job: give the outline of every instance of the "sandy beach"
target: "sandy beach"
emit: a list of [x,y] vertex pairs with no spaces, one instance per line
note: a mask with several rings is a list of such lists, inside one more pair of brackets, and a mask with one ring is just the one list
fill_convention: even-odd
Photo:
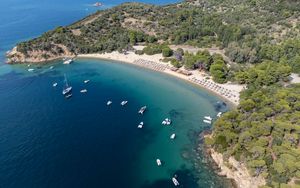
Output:
[[187,71],[182,68],[175,71],[173,66],[168,63],[165,63],[161,61],[163,58],[161,54],[151,55],[138,55],[133,52],[128,52],[125,54],[117,52],[111,52],[113,53],[95,54],[83,54],[76,56],[79,58],[94,58],[112,60],[132,64],[139,66],[168,74],[184,80],[206,89],[221,97],[234,105],[239,105],[239,92],[243,90],[245,86],[231,83],[222,84],[218,84],[213,81],[210,76],[203,72],[196,70],[191,71]]

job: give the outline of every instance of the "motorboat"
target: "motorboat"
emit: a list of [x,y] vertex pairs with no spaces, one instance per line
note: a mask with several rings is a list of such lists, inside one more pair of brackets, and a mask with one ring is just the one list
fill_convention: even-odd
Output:
[[145,106],[143,106],[138,112],[139,114],[143,114],[145,111],[147,107]]
[[65,64],[71,64],[73,61],[73,59],[69,59],[67,60],[66,60],[62,63]]
[[158,166],[161,166],[162,164],[160,159],[156,159],[156,162]]
[[59,84],[55,82],[54,84],[53,82],[53,87],[55,87]]
[[171,138],[172,140],[175,139],[176,135],[174,133],[170,136],[170,140]]
[[79,91],[82,93],[87,93],[87,89],[83,89]]
[[204,119],[203,122],[209,124],[211,124],[211,121],[209,120]]
[[85,84],[90,82],[90,80],[84,80],[84,82]]
[[204,118],[210,121],[212,121],[212,118],[209,116],[204,116]]
[[172,123],[171,119],[167,118],[166,119],[162,121],[162,125],[170,125]]
[[107,103],[107,107],[108,106],[112,104],[112,101],[108,101]]
[[139,129],[143,128],[144,123],[142,122],[140,122],[140,124],[138,126]]
[[172,179],[172,180],[175,186],[179,186],[180,185],[178,181],[174,176]]
[[217,115],[217,117],[221,117],[222,113],[223,112],[219,112]]
[[54,67],[55,66],[50,66],[49,69],[53,69]]
[[123,106],[127,104],[129,102],[127,101],[122,101],[121,104]]
[[27,72],[33,72],[35,70],[31,68],[27,70],[29,71]]

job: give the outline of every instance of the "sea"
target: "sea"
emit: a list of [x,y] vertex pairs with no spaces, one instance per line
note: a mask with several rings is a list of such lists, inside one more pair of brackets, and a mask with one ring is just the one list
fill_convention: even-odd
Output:
[[[102,0],[103,6],[97,8],[90,5],[96,2],[85,0],[7,0],[1,2],[0,21],[0,188],[69,188],[121,188],[168,188],[174,187],[171,177],[176,177],[181,187],[190,188],[204,188],[227,187],[231,184],[225,179],[217,175],[210,161],[204,153],[203,142],[198,137],[203,131],[211,130],[211,125],[203,123],[203,117],[210,114],[214,119],[219,111],[227,111],[230,107],[220,98],[204,90],[179,79],[150,70],[120,62],[91,59],[78,59],[72,64],[63,66],[62,61],[57,61],[50,64],[32,65],[35,70],[31,72],[27,71],[27,65],[9,65],[5,63],[5,53],[19,42],[36,37],[46,31],[56,27],[70,24],[98,10],[112,7],[124,2],[120,0]],[[73,87],[72,97],[68,99],[63,97],[62,90],[66,81]],[[148,0],[140,0],[140,2],[162,5],[177,2],[170,0],[152,1]],[[167,126],[160,123],[166,118],[171,118],[172,124]],[[143,106],[148,106],[143,116],[137,112]],[[145,122],[142,129],[136,128],[140,122]],[[160,159],[163,165],[157,166],[156,159]],[[129,101],[125,106],[119,104],[124,100]],[[169,137],[176,133],[176,137],[173,141]],[[83,89],[87,89],[88,93],[79,93]],[[111,105],[107,106],[108,99],[112,101]],[[58,83],[55,88],[52,83]],[[90,83],[83,83],[88,79]]]

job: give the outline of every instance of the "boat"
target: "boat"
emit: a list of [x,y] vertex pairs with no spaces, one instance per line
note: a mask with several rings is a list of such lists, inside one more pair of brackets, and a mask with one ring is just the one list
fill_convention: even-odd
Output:
[[70,94],[65,95],[66,100],[67,99],[72,97],[72,93],[68,93]]
[[162,125],[170,125],[172,123],[171,119],[167,118],[166,119],[162,121]]
[[138,112],[139,114],[143,114],[145,111],[147,107],[145,106],[143,106]]
[[65,78],[65,86],[62,92],[63,95],[66,95],[71,93],[72,89],[72,87],[68,85],[67,79],[65,74],[64,76]]
[[92,5],[95,7],[103,6],[102,5],[102,3],[98,2],[97,2]]
[[29,71],[27,72],[33,72],[35,70],[31,68],[27,70]]
[[212,118],[209,116],[204,116],[204,118],[210,121],[212,121]]
[[107,103],[107,107],[108,106],[112,104],[112,101],[108,101]]
[[173,133],[170,137],[170,139],[175,139],[176,135]]
[[217,115],[217,117],[221,117],[222,113],[223,112],[219,112]]
[[172,179],[172,180],[175,186],[179,186],[180,185],[178,181],[174,176]]
[[71,64],[73,61],[73,59],[69,59],[67,60],[66,60],[62,63],[65,64]]
[[84,82],[85,84],[90,82],[90,80],[84,80]]
[[121,104],[123,106],[127,104],[129,102],[127,101],[122,101]]
[[142,122],[140,122],[140,124],[138,126],[139,129],[143,128],[144,123]]
[[79,91],[82,93],[87,93],[87,89],[83,89]]
[[205,120],[204,118],[203,122],[209,124],[211,124],[211,121],[209,120]]
[[54,67],[55,66],[50,66],[49,69],[53,69]]
[[53,87],[56,87],[58,85],[55,81],[55,83],[53,83]]
[[161,166],[162,164],[160,159],[156,159],[156,162],[158,166]]

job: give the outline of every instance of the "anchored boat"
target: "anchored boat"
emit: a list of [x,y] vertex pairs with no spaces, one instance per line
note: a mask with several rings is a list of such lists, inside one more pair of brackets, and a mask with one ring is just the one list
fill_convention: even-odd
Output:
[[143,114],[145,111],[147,107],[145,106],[143,106],[138,112],[139,114]]

